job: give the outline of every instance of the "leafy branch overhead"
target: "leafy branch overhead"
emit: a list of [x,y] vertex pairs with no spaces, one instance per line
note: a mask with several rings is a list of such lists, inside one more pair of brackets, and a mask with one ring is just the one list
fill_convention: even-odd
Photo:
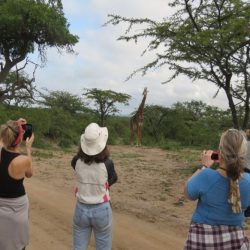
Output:
[[64,15],[61,2],[60,0],[0,0],[0,29],[1,33],[0,40],[0,82],[4,82],[7,76],[13,67],[27,58],[29,53],[33,53],[38,50],[42,63],[46,61],[46,49],[52,47],[58,48],[59,53],[63,48],[68,52],[73,52],[73,47],[78,41],[78,37],[70,33],[69,29],[69,25]]
[[[227,97],[232,116],[232,120],[235,127],[247,128],[249,119],[248,115],[249,111],[250,83],[250,74],[249,70],[250,60],[250,6],[248,1],[238,0],[202,0],[198,1],[190,0],[175,0],[169,6],[169,8],[175,8],[176,12],[173,15],[158,22],[145,18],[139,19],[122,17],[118,15],[109,15],[109,19],[105,25],[111,24],[116,25],[123,23],[127,23],[128,27],[118,39],[128,41],[137,41],[145,38],[150,39],[149,43],[143,54],[150,50],[155,52],[155,60],[134,71],[129,78],[140,71],[143,75],[152,69],[167,65],[173,73],[166,81],[166,83],[171,81],[180,74],[186,75],[193,80],[205,80],[214,84],[217,88],[215,97],[222,89]],[[236,109],[237,104],[245,107],[245,117],[241,125],[239,119]],[[142,25],[144,25],[142,30],[137,27]]]
[[35,98],[35,93],[38,92],[36,88],[33,83],[34,78],[29,78],[25,72],[21,71],[11,71],[7,76],[5,82],[0,83],[0,103],[11,105],[10,104],[17,106],[28,106],[36,101]]

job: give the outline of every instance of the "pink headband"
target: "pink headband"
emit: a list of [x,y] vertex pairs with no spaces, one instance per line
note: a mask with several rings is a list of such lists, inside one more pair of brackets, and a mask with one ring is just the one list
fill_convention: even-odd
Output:
[[22,122],[18,121],[17,122],[18,128],[19,130],[18,135],[15,141],[13,146],[15,146],[19,144],[22,140],[23,136],[23,132],[24,132],[22,125]]

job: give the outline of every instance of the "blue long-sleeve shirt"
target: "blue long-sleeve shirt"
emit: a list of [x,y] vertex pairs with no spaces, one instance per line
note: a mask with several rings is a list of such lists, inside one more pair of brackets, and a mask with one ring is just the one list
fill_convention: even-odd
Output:
[[242,178],[239,181],[240,192],[242,208],[242,213],[233,213],[231,204],[228,203],[228,196],[230,188],[230,182],[229,178],[222,176],[219,172],[209,168],[203,170],[189,180],[187,184],[187,192],[189,197],[194,200],[198,199],[197,207],[192,217],[192,221],[197,223],[213,225],[224,225],[243,226],[244,216],[244,212],[250,204],[250,174],[244,173]]

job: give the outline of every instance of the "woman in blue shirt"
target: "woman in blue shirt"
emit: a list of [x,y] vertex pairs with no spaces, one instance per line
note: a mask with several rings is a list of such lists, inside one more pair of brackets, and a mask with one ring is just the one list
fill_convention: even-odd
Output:
[[184,249],[186,250],[197,249],[216,249],[220,250],[233,249],[250,249],[249,241],[243,232],[244,212],[250,204],[250,175],[244,172],[246,164],[247,141],[243,132],[235,129],[230,129],[222,134],[220,141],[219,167],[216,171],[210,168],[214,162],[211,158],[213,150],[203,151],[202,156],[202,169],[196,171],[186,183],[185,188],[185,193],[186,197],[192,200],[198,200],[197,207],[193,214],[188,236]]

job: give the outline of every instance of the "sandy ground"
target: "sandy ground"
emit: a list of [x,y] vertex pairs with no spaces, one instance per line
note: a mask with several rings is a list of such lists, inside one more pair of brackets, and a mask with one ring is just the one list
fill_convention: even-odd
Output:
[[[183,187],[186,177],[182,174],[187,166],[179,161],[174,160],[168,152],[159,149],[147,148],[140,148],[125,146],[111,146],[111,153],[119,178],[118,182],[111,187],[111,195],[113,211],[114,228],[113,233],[113,250],[179,250],[183,248],[191,216],[195,203],[185,200],[182,195]],[[72,245],[72,230],[71,223],[75,205],[74,188],[74,173],[70,165],[73,152],[67,153],[55,150],[54,152],[34,150],[34,164],[35,172],[33,178],[25,180],[25,185],[30,201],[30,243],[26,250],[70,250]],[[92,237],[89,249],[95,249]]]

